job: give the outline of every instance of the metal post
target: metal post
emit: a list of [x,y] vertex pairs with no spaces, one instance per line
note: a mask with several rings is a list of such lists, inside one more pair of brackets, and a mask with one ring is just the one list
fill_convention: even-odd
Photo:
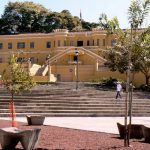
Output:
[[78,68],[79,64],[78,59],[78,54],[77,57],[77,76],[76,85],[76,89],[78,89]]
[[48,82],[50,82],[51,81],[50,76],[51,76],[50,65],[50,55],[48,55],[46,59],[47,59],[48,65]]
[[28,65],[28,71],[30,74],[31,62],[30,58],[29,57],[27,61]]
[[75,55],[77,56],[76,67],[76,91],[78,88],[78,72],[79,62],[78,58],[80,57],[78,57],[79,53],[77,49],[75,49]]

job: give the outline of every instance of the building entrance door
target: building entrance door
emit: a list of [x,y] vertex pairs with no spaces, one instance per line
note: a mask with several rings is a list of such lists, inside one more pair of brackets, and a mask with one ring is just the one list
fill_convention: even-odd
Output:
[[77,41],[77,46],[80,46],[78,47],[83,46],[83,41]]
[[57,74],[57,81],[61,81],[61,74]]

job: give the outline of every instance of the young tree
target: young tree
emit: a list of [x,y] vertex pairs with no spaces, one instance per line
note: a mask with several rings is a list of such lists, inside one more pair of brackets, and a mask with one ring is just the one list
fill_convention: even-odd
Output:
[[150,0],[144,0],[144,2],[142,2],[139,0],[132,0],[131,4],[128,10],[128,16],[129,14],[128,19],[130,24],[132,25],[133,29],[137,29],[137,28],[141,27],[144,21],[148,15],[150,10]]
[[[8,67],[8,69],[3,72],[2,78],[4,86],[5,86],[10,93],[11,95],[11,99],[10,103],[13,108],[14,105],[14,95],[30,89],[35,85],[35,83],[29,73],[30,72],[25,71],[21,66],[20,64],[17,64],[17,58],[13,56],[10,59]],[[14,125],[14,112],[15,111],[11,110],[12,124],[13,127]]]
[[[137,30],[140,26],[141,27],[149,12],[150,8],[150,0],[146,0],[142,3],[138,0],[133,0],[128,10],[128,13],[129,17],[128,18],[132,28],[134,32],[131,33],[130,30],[126,30],[125,32],[119,29],[115,32],[116,34],[117,42],[113,49],[108,52],[108,60],[106,64],[110,67],[112,71],[116,71],[117,70],[122,73],[126,72],[128,68],[129,55],[129,51],[131,53],[130,57],[131,65],[132,63],[133,74],[140,71],[144,74],[145,78],[145,84],[149,86],[149,60],[148,56],[149,50],[149,39],[150,27],[142,31],[143,33],[138,33]],[[104,24],[106,25],[109,24],[108,21],[107,16],[103,15],[102,20],[106,20]],[[108,28],[109,31],[111,31],[110,29]]]
[[119,36],[117,45],[113,49],[120,51],[118,52],[114,51],[110,51],[110,53],[108,57],[109,61],[107,62],[108,66],[114,70],[118,70],[121,72],[127,71],[127,83],[126,90],[125,115],[125,137],[124,144],[125,146],[129,146],[130,132],[130,127],[128,132],[127,125],[127,121],[128,101],[128,95],[129,97],[129,106],[130,114],[129,127],[130,125],[131,126],[132,106],[132,88],[130,87],[130,83],[132,83],[132,79],[130,77],[130,71],[134,70],[133,73],[136,71],[141,71],[145,76],[146,80],[146,84],[149,84],[149,80],[150,76],[149,73],[150,69],[149,48],[149,27],[145,33],[139,34],[136,30],[143,25],[144,20],[148,14],[150,9],[150,0],[146,0],[142,3],[138,0],[133,0],[128,10],[129,17],[128,18],[131,25],[131,33],[126,32],[122,32]]
[[[128,72],[129,76],[128,91],[130,90],[129,97],[129,107],[130,112],[129,127],[129,131],[128,135],[126,134],[128,136],[126,140],[125,138],[125,141],[129,147],[130,132],[131,130],[132,111],[132,86],[131,89],[129,84],[131,80],[132,83],[132,79],[130,79],[130,62],[132,63],[134,60],[134,71],[136,67],[137,67],[139,71],[141,71],[145,76],[146,80],[146,84],[149,84],[149,68],[150,66],[149,59],[146,58],[146,54],[149,54],[149,49],[147,52],[147,43],[149,46],[148,41],[146,37],[149,35],[147,33],[143,33],[143,35],[138,36],[137,37],[136,32],[139,27],[142,27],[142,25],[148,14],[150,10],[150,0],[144,0],[144,2],[142,2],[139,0],[132,0],[131,4],[128,10],[128,19],[131,26],[131,50],[129,51],[129,55],[128,60],[129,58],[128,65]],[[133,28],[135,32],[135,36],[134,37],[132,36],[133,30],[132,30]],[[146,43],[146,48],[145,45],[145,41]],[[149,32],[148,30],[147,32]],[[133,52],[133,56],[132,54]],[[140,57],[141,55],[141,59]],[[143,40],[144,39],[144,42]]]

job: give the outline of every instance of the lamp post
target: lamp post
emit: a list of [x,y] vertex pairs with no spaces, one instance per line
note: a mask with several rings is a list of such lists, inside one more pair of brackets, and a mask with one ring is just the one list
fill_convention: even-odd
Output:
[[48,82],[52,81],[51,80],[50,77],[51,73],[50,66],[50,54],[49,54],[46,59],[47,59],[48,65]]
[[78,88],[78,60],[79,52],[77,48],[75,50],[76,62],[76,91]]
[[29,57],[27,61],[28,65],[28,71],[30,74],[31,63],[31,59]]

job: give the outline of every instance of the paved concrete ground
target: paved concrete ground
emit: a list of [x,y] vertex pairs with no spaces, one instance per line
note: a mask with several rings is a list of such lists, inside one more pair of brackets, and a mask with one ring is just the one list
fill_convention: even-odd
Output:
[[[109,133],[118,134],[118,131],[116,123],[119,122],[122,124],[124,124],[124,117],[46,117],[46,118],[44,122],[45,125],[49,125],[61,127],[71,128],[76,129],[80,129],[84,130],[93,131]],[[150,117],[133,117],[132,122],[133,123],[137,124],[141,124],[145,125],[150,126]],[[25,117],[17,117],[16,120],[19,121],[23,122],[27,122]],[[0,119],[10,120],[10,118],[6,118],[0,117]]]

